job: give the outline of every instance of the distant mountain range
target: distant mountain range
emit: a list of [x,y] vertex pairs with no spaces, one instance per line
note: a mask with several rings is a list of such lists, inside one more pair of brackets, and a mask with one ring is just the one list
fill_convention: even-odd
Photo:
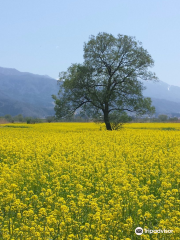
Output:
[[143,95],[152,99],[152,105],[155,106],[156,110],[156,115],[161,114],[165,114],[169,115],[180,116],[180,87],[171,85],[166,83],[162,81],[155,82],[151,81],[143,81],[144,85],[146,88],[147,89],[143,91]]
[[[9,68],[4,68],[0,67],[0,116],[4,116],[5,114],[9,114],[13,116],[20,114],[24,116],[29,116],[42,118],[50,115],[54,115],[54,104],[51,95],[58,93],[59,87],[57,84],[57,80],[45,75],[39,75],[25,72],[21,72],[15,69]],[[143,91],[144,96],[152,98],[152,102],[156,109],[156,114],[167,114],[180,115],[180,87],[170,85],[166,83],[161,81],[154,83],[150,81],[143,81],[144,85],[147,89]]]
[[54,79],[47,76],[38,75],[24,72],[20,72],[15,69],[8,68],[4,68],[0,67],[0,116],[7,114],[14,116],[18,114],[22,114],[23,116],[42,117],[49,115],[54,115],[54,105],[53,100],[51,96],[53,94],[57,94],[58,90],[57,80]]

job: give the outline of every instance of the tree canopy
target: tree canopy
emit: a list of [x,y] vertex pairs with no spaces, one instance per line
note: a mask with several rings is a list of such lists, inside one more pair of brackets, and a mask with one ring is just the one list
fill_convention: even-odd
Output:
[[84,62],[81,64],[73,64],[68,68],[66,72],[61,72],[59,76],[60,89],[58,95],[59,96],[52,96],[55,101],[55,107],[56,117],[59,118],[72,114],[78,109],[80,108],[93,116],[103,116],[103,121],[105,122],[107,130],[111,130],[111,114],[115,111],[120,113],[129,112],[134,112],[140,114],[154,113],[154,107],[151,106],[151,99],[143,97],[142,91],[144,88],[141,80],[157,80],[156,74],[148,70],[155,64],[149,53],[142,47],[142,43],[138,41],[133,37],[119,34],[116,38],[112,34],[104,33],[100,33],[96,36],[91,36],[88,42],[84,44]]

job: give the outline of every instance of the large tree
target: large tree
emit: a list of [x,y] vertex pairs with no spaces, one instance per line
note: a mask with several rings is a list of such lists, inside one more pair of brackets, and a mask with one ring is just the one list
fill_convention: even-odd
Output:
[[151,113],[155,110],[151,105],[151,98],[143,98],[142,91],[144,88],[141,80],[156,80],[157,78],[153,72],[149,71],[149,67],[153,66],[154,62],[150,55],[134,37],[119,34],[117,37],[106,33],[99,33],[96,37],[91,35],[88,42],[84,44],[84,64],[73,64],[68,68],[67,72],[61,72],[59,76],[60,90],[57,97],[54,95],[52,96],[55,101],[55,107],[56,117],[59,118],[72,114],[79,108],[94,114],[95,115],[101,114],[106,125],[106,130],[112,130],[111,125],[111,114],[114,112],[118,113],[129,112],[135,112],[139,114]]

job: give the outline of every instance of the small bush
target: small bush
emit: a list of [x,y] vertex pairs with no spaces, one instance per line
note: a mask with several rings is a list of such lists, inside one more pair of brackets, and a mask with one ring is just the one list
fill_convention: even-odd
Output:
[[27,125],[28,124],[32,123],[31,122],[31,118],[26,118]]
[[159,115],[158,118],[161,122],[166,122],[168,120],[168,116],[163,114],[161,115]]
[[55,121],[55,117],[53,116],[48,116],[47,118],[46,116],[46,120],[49,124],[50,123]]
[[126,112],[122,112],[114,111],[114,112],[110,114],[109,119],[110,117],[110,122],[112,130],[118,130],[122,128],[123,124],[131,121],[133,119],[129,116],[128,116]]

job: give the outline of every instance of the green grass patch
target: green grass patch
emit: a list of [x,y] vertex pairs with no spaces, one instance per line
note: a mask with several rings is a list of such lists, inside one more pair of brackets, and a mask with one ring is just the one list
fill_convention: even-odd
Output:
[[17,126],[13,125],[15,126],[11,125],[7,125],[2,127],[16,128],[30,128],[27,126]]
[[161,128],[161,130],[168,131],[179,131],[179,129],[175,128],[167,127],[169,128]]
[[141,128],[129,128],[132,129],[140,129],[153,130],[158,130],[171,131],[179,131],[180,129],[176,128],[170,128],[172,127],[164,128],[148,128],[145,127]]

